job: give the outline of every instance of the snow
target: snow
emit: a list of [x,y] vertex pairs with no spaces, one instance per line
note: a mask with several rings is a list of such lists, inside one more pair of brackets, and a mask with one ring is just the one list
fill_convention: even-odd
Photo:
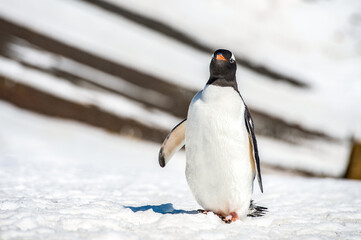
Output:
[[300,170],[320,176],[342,177],[345,173],[348,166],[348,157],[350,153],[351,145],[349,142],[325,142],[318,140],[308,140],[296,145],[291,143],[287,143],[263,136],[257,136],[257,140],[261,149],[262,149],[261,156],[264,163],[286,169]]
[[0,123],[2,127],[0,133],[0,238],[5,240],[12,239],[230,239],[359,239],[361,226],[361,199],[360,182],[326,178],[312,178],[290,177],[263,174],[265,194],[255,191],[254,198],[259,205],[268,207],[269,211],[263,218],[247,218],[229,225],[225,224],[215,215],[196,214],[195,210],[199,208],[187,186],[184,174],[185,152],[178,152],[164,170],[158,166],[157,158],[160,145],[130,139],[71,121],[45,117],[19,109],[7,103],[0,102]]
[[[70,45],[116,62],[118,62],[175,83],[181,83],[189,88],[195,85],[199,87],[203,86],[203,80],[208,78],[207,66],[203,71],[198,71],[208,65],[209,55],[205,55],[150,30],[81,1],[67,0],[58,0],[52,1],[42,0],[20,1],[16,0],[5,2],[0,10],[0,14],[4,17],[24,26],[29,26],[30,28],[53,37]],[[187,71],[184,71],[184,62],[187,62]],[[174,74],[176,73],[182,73],[182,75]],[[65,12],[67,17],[64,17]]]
[[[254,61],[277,69],[282,72],[288,73],[301,79],[312,85],[325,86],[334,81],[338,82],[342,80],[341,76],[352,76],[347,82],[360,76],[361,70],[358,66],[361,62],[361,50],[360,46],[361,26],[359,21],[361,5],[358,0],[350,0],[346,5],[343,0],[321,1],[306,1],[296,0],[282,1],[278,0],[270,2],[260,0],[250,1],[245,0],[235,1],[213,1],[201,0],[196,3],[191,0],[187,0],[175,3],[171,3],[165,0],[158,0],[150,2],[146,0],[133,1],[129,0],[104,0],[108,2],[124,7],[138,13],[156,19],[184,32],[203,43],[216,47],[232,48],[235,53],[250,58]],[[193,16],[192,18],[185,18],[184,15]]]

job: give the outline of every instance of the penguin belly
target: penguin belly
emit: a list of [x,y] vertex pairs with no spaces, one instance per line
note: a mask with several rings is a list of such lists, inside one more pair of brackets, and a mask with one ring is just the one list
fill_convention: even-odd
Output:
[[186,176],[188,184],[197,202],[206,210],[214,212],[223,216],[228,216],[232,212],[236,212],[240,218],[246,216],[249,208],[252,193],[254,173],[252,169],[248,132],[245,125],[244,118],[245,105],[238,93],[233,88],[208,85],[194,97],[190,105],[188,113],[185,138],[186,154]]

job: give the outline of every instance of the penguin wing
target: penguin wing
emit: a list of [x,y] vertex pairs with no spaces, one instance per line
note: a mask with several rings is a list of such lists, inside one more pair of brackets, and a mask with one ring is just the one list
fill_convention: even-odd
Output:
[[245,123],[249,136],[252,149],[252,153],[251,153],[256,166],[257,178],[260,189],[263,194],[263,189],[261,173],[260,168],[260,162],[258,152],[257,142],[254,131],[254,126],[252,118],[247,106],[246,107],[244,116],[245,118]]
[[176,152],[179,150],[184,146],[185,140],[186,119],[184,119],[184,120],[174,127],[165,139],[161,147],[159,154],[159,163],[161,167],[165,167],[165,166]]

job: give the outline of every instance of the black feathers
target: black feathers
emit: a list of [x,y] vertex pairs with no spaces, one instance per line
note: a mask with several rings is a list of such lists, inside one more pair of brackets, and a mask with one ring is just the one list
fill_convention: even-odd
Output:
[[230,51],[224,49],[220,49],[216,51],[215,51],[212,58],[210,65],[210,77],[207,83],[208,85],[227,86],[233,87],[237,92],[238,90],[236,79],[236,75],[237,65],[235,59],[233,55]]
[[263,194],[262,176],[261,178],[260,162],[258,152],[257,140],[256,139],[254,131],[254,126],[252,118],[248,109],[246,105],[245,108],[244,118],[246,127],[250,137],[252,141],[250,142],[252,143],[253,155],[256,165],[257,177],[260,189]]

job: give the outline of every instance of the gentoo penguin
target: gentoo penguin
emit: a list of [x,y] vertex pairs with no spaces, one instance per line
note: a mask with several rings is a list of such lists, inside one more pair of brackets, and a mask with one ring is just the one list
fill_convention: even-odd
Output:
[[228,223],[258,210],[258,214],[266,209],[252,205],[251,197],[253,190],[253,180],[257,177],[261,193],[263,191],[256,137],[254,131],[254,125],[249,111],[238,89],[236,78],[237,63],[234,56],[229,50],[219,49],[213,53],[210,65],[210,77],[204,88],[194,96],[189,106],[187,118],[180,123],[172,130],[163,143],[159,155],[160,166],[164,167],[174,154],[185,145],[186,157],[186,178],[189,186],[197,202],[204,208],[204,212],[212,211]]

